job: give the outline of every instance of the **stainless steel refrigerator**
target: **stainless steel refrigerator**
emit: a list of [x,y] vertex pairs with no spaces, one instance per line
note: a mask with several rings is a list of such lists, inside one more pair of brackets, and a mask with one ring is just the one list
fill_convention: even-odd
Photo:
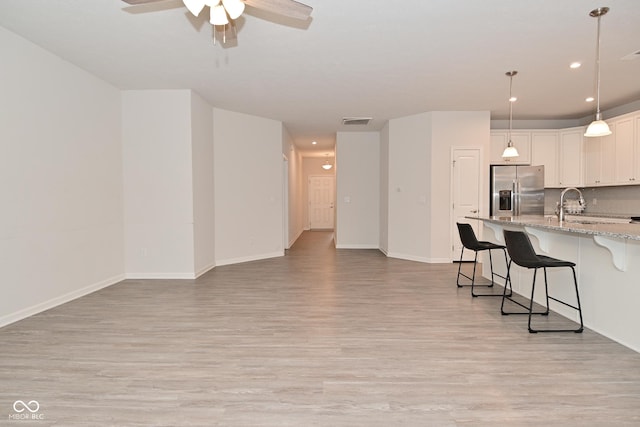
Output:
[[490,215],[497,216],[540,215],[544,215],[544,166],[511,166],[493,165],[490,171]]

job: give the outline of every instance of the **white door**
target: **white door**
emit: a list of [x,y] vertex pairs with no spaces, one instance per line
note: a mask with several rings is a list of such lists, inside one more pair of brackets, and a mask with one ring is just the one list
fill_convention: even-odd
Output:
[[333,229],[334,225],[334,191],[335,183],[334,176],[310,176],[309,181],[308,193],[309,201],[309,223],[310,229]]
[[[479,236],[478,231],[479,221],[465,219],[465,216],[474,216],[479,214],[480,195],[482,175],[480,169],[480,149],[454,149],[452,156],[452,188],[453,212],[452,217],[454,220],[452,226],[452,260],[456,261],[460,259],[460,255],[462,247],[457,227],[455,222],[463,222],[471,224],[477,237]],[[472,261],[474,257],[474,252],[465,249],[463,260]]]

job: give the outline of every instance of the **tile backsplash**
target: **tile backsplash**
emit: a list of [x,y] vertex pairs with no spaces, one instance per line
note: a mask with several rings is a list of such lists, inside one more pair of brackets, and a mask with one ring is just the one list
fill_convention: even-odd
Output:
[[[582,193],[586,202],[585,214],[592,214],[630,216],[640,216],[640,185],[636,186],[587,187],[579,187]],[[556,202],[559,202],[562,189],[547,188],[545,191],[545,214],[553,214],[556,206]],[[569,192],[565,197],[568,199],[576,199],[578,195],[574,192]]]

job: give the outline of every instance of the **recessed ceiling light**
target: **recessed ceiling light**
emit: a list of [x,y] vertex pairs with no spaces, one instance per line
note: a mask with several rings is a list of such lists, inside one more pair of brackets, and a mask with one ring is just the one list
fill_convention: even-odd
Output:
[[581,67],[581,63],[577,62],[574,62],[570,64],[570,68],[572,69],[576,69]]
[[312,144],[313,145],[317,145],[317,141],[312,141],[311,145]]
[[513,96],[509,98],[510,103],[511,102],[515,102],[517,99],[517,97]]
[[594,98],[592,97],[588,97],[584,100],[587,102],[593,102],[594,100]]

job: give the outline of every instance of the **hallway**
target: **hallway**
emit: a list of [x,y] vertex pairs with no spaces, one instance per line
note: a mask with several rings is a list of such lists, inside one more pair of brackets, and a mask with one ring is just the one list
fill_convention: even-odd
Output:
[[640,355],[587,329],[583,334],[529,334],[523,316],[500,316],[500,298],[470,298],[469,288],[455,288],[456,264],[426,264],[387,258],[376,250],[334,250],[331,232],[305,232],[284,257],[218,267],[196,280],[129,280],[0,329],[0,419],[11,419],[16,401],[37,401],[42,420],[29,425],[232,426],[587,426],[640,425]]

